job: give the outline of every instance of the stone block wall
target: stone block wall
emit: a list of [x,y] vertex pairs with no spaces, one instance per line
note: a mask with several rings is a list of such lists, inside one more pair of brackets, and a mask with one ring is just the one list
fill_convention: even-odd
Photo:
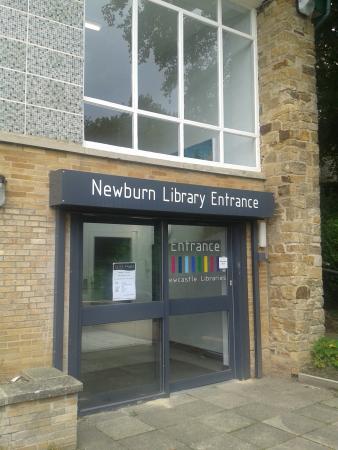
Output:
[[73,142],[82,142],[83,76],[83,0],[0,0],[0,131],[45,137]]
[[309,351],[312,344],[323,332],[322,285],[320,231],[319,186],[319,151],[317,141],[317,114],[315,68],[314,30],[310,20],[297,14],[294,0],[274,0],[265,3],[258,15],[259,82],[260,92],[261,150],[263,172],[266,177],[266,190],[274,192],[277,206],[275,215],[268,225],[269,251],[269,300],[271,361],[273,370],[296,371],[309,359]]

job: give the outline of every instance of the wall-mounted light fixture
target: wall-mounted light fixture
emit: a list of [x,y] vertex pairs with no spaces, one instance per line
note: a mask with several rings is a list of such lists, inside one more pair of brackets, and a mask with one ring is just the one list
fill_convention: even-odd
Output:
[[267,246],[267,237],[266,222],[262,220],[260,221],[258,221],[258,247],[261,248],[266,248]]
[[5,188],[6,182],[6,178],[2,175],[0,175],[0,207],[4,206],[6,198],[6,186]]
[[299,13],[308,17],[311,17],[314,12],[315,8],[315,0],[296,0],[297,9]]

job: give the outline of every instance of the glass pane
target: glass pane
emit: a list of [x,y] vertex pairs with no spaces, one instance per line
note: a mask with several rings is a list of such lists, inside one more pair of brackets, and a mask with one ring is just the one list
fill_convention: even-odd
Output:
[[212,161],[219,161],[219,133],[214,131],[192,126],[184,126],[184,156],[186,157],[205,160]]
[[235,4],[228,0],[222,0],[222,19],[223,25],[230,27],[242,32],[250,34],[251,32],[251,28],[250,11],[243,7]]
[[224,65],[224,126],[228,128],[237,129],[247,131],[254,131],[255,114],[254,107],[254,82],[252,46],[252,41],[224,31],[223,36],[223,49],[224,53],[223,57]]
[[167,2],[199,15],[206,17],[213,20],[217,21],[217,0],[164,0]]
[[255,139],[253,138],[225,133],[224,134],[224,162],[226,163],[254,167],[256,166],[256,156]]
[[170,329],[169,334],[170,338],[170,381],[173,382],[188,378],[196,377],[222,371],[229,368],[228,321],[228,312],[213,312],[200,314],[176,316],[170,316]]
[[178,101],[177,82],[178,78],[177,45],[177,13],[147,1],[141,1],[139,8],[139,101],[139,108],[159,113],[177,116]]
[[185,17],[184,22],[184,68],[185,118],[190,120],[218,125],[218,92],[217,37],[217,29],[191,18]]
[[131,105],[131,4],[131,0],[90,0],[86,0],[86,8],[85,57],[85,95],[91,97],[122,104]]
[[[159,245],[154,235],[154,227],[145,225],[110,224],[98,223],[85,223],[83,227],[83,287],[82,296],[84,306],[103,304],[110,304],[144,302],[160,301],[159,276],[160,278]],[[138,199],[141,194],[140,189],[127,188],[129,194]]]
[[222,227],[206,226],[195,226],[169,225],[169,297],[172,299],[184,299],[221,296],[227,294],[227,269],[228,263],[226,243],[226,229]]
[[85,140],[95,142],[111,145],[132,148],[132,116],[128,113],[91,105],[85,103],[84,108],[84,118]]
[[82,327],[81,365],[80,378],[84,385],[84,389],[80,396],[80,407],[85,407],[105,404],[126,400],[157,393],[161,391],[160,373],[161,357],[160,343],[161,339],[161,328],[159,320],[144,320],[131,322],[88,326]]
[[139,116],[138,123],[138,129],[139,149],[152,152],[177,156],[178,154],[178,127],[177,123],[167,122],[163,120],[155,119]]

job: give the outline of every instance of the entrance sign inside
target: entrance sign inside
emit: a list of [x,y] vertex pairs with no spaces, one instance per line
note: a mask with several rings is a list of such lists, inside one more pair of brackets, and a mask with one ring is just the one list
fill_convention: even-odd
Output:
[[156,211],[166,213],[204,214],[222,216],[235,216],[259,218],[271,217],[274,209],[274,202],[272,193],[230,189],[147,180],[83,172],[64,170],[58,170],[50,173],[50,206],[71,206],[94,207],[135,211]]

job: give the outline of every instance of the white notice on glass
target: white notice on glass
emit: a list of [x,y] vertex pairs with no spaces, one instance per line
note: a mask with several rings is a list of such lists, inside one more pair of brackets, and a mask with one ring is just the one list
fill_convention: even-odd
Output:
[[223,257],[219,257],[219,269],[227,269],[228,267],[228,258],[224,256]]
[[127,263],[113,263],[112,282],[112,300],[117,301],[136,300],[136,263],[132,262]]

